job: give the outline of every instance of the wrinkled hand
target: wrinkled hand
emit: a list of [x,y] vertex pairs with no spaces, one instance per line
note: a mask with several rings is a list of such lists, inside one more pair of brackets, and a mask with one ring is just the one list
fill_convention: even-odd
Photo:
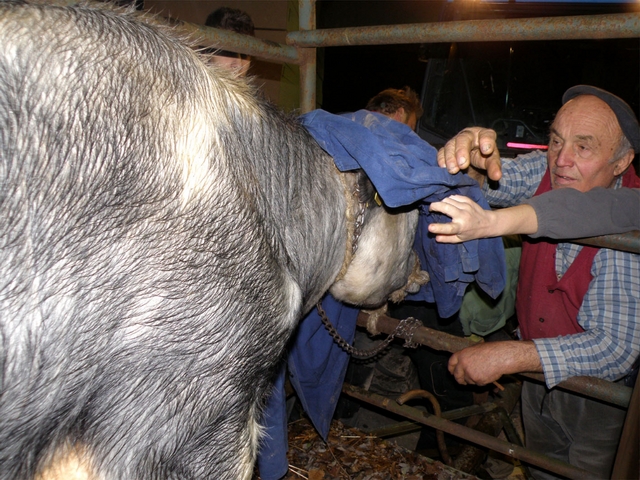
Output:
[[481,207],[474,201],[467,197],[459,195],[452,195],[445,198],[441,201],[432,203],[429,208],[430,211],[444,214],[452,218],[450,223],[431,223],[428,228],[430,232],[436,234],[436,241],[443,243],[458,243],[466,241],[490,236],[490,229],[495,224],[494,213],[490,210],[486,210]]
[[453,175],[461,170],[467,170],[468,174],[482,185],[485,175],[496,182],[502,175],[500,158],[496,143],[497,134],[494,130],[478,127],[469,127],[462,131],[450,140],[438,151],[437,158],[439,166],[444,167]]
[[469,384],[482,386],[498,380],[502,375],[523,372],[538,372],[542,371],[539,355],[532,341],[503,341],[483,343],[472,346],[455,353],[451,356],[447,368],[459,384],[465,385]]

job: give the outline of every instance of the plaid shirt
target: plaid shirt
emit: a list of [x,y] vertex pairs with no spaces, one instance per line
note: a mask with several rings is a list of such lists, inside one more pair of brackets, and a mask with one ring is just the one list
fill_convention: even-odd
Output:
[[[595,256],[591,269],[593,277],[576,319],[586,332],[560,337],[533,340],[540,356],[547,384],[550,388],[569,377],[583,375],[602,378],[613,381],[621,378],[628,374],[634,361],[640,354],[640,255],[602,248]],[[491,206],[504,207],[516,205],[533,196],[547,168],[546,153],[538,151],[519,156],[516,160],[503,159],[503,177],[498,188],[494,190],[485,184],[483,192]],[[559,243],[556,249],[556,272],[560,278],[567,270],[583,247],[570,243]],[[614,188],[619,188],[622,182],[619,178]]]

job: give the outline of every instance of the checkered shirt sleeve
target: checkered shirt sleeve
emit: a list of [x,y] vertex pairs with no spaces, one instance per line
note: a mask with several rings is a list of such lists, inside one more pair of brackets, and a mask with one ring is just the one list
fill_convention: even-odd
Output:
[[546,153],[539,151],[535,151],[528,154],[520,155],[515,159],[502,159],[502,169],[503,177],[496,187],[495,182],[485,182],[482,188],[482,191],[489,204],[494,207],[507,207],[517,205],[530,198],[534,195],[547,169],[547,160]]

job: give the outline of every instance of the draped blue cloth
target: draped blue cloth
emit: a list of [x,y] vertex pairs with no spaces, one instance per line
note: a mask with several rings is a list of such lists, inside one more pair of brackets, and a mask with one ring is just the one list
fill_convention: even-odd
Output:
[[432,280],[417,293],[407,299],[435,302],[441,317],[448,318],[459,310],[466,287],[475,280],[486,293],[495,298],[503,291],[506,280],[506,265],[502,240],[498,238],[475,240],[457,244],[440,244],[427,230],[428,224],[450,222],[449,217],[428,211],[429,204],[453,194],[468,196],[485,208],[489,208],[476,181],[462,173],[452,175],[437,165],[437,150],[423,140],[406,125],[380,114],[364,110],[335,116],[323,110],[315,110],[301,117],[302,123],[325,151],[331,155],[340,171],[363,169],[387,206],[397,207],[415,204],[421,211],[414,247],[424,268]]

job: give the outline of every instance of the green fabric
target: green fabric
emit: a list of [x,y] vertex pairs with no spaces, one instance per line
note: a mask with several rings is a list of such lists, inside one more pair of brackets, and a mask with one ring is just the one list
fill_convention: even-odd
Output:
[[508,319],[515,313],[515,300],[519,265],[521,253],[521,240],[519,236],[503,237],[507,269],[507,277],[505,289],[495,300],[482,291],[475,283],[471,284],[464,296],[459,316],[465,336],[473,334],[485,336],[503,327]]

